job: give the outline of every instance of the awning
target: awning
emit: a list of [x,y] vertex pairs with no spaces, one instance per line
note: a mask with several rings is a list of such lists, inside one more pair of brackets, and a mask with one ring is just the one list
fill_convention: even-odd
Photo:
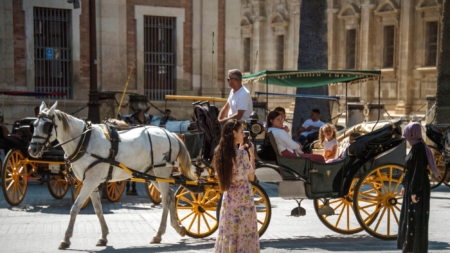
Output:
[[269,70],[265,70],[258,73],[244,76],[242,82],[245,84],[259,82],[264,82],[273,85],[301,88],[308,88],[338,83],[349,83],[362,82],[379,79],[381,75],[381,71],[377,70],[279,70],[273,71]]

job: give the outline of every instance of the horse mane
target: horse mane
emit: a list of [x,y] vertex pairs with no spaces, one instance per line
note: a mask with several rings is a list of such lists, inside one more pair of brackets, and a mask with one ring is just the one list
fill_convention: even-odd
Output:
[[62,123],[63,127],[63,131],[67,132],[68,131],[70,130],[69,119],[70,118],[76,119],[76,118],[70,115],[59,110],[55,110],[55,114]]

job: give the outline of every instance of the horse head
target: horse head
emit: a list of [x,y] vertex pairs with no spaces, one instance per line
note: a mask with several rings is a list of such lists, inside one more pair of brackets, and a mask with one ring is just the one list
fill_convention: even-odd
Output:
[[[33,133],[28,150],[29,155],[35,158],[41,157],[45,149],[51,148],[51,143],[56,140],[56,128],[54,119],[55,115],[55,109],[57,105],[56,101],[53,106],[48,109],[45,102],[41,102],[38,118],[32,123],[32,133]],[[55,134],[52,133],[55,132]]]

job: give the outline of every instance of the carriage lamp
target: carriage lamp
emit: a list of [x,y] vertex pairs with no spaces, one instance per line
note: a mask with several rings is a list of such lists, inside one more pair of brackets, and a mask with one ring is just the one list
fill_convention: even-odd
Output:
[[253,111],[250,116],[249,119],[249,123],[247,123],[247,129],[250,130],[250,134],[253,142],[256,137],[256,136],[262,133],[264,129],[263,125],[260,123],[258,123],[259,118],[256,112],[254,111]]

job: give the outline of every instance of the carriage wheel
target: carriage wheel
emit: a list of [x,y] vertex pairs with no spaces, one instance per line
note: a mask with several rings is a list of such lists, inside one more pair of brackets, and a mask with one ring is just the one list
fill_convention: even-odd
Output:
[[[263,188],[258,184],[252,182],[252,188],[254,196],[254,201],[256,209],[257,214],[258,232],[260,238],[264,234],[268,227],[270,223],[271,217],[271,207],[270,200],[267,194]],[[217,214],[217,220],[219,220],[220,214],[221,205],[222,197],[218,203]]]
[[5,158],[3,165],[2,178],[2,187],[5,198],[8,203],[12,206],[16,206],[20,204],[24,198],[27,190],[28,182],[28,173],[27,166],[22,164],[22,160],[25,158],[21,151],[17,149],[13,149],[8,152]]
[[439,172],[439,178],[435,179],[432,172],[430,171],[429,166],[427,166],[429,171],[428,175],[429,175],[430,184],[430,188],[432,189],[438,187],[444,181],[446,173],[446,165],[441,153],[436,147],[429,145],[428,146],[432,152],[437,168]]
[[[327,227],[333,231],[338,233],[345,234],[352,234],[357,233],[362,231],[363,229],[358,222],[354,214],[353,202],[354,194],[354,190],[355,186],[359,179],[358,178],[354,178],[348,193],[343,198],[326,200],[324,199],[314,199],[314,205],[315,211],[320,221]],[[325,205],[326,202],[334,211],[334,215],[328,215],[320,214],[319,209]]]
[[111,202],[117,202],[121,197],[124,191],[126,182],[124,181],[119,181],[115,182],[108,182],[106,189],[107,194],[106,195],[107,199]]
[[47,185],[50,193],[55,199],[59,199],[63,198],[66,194],[68,190],[69,186],[69,184],[66,179],[63,175],[55,175],[49,174],[48,177]]
[[161,199],[161,194],[152,183],[146,183],[147,192],[149,197],[151,201],[154,205],[158,205],[161,203],[162,197]]
[[201,193],[192,193],[183,186],[179,187],[176,192],[176,213],[178,221],[186,228],[186,234],[191,237],[196,238],[201,238],[206,237],[214,233],[218,227],[218,221],[216,217],[216,211],[220,195],[220,190],[218,185],[207,185],[205,188],[205,192]]
[[[71,177],[71,184],[72,202],[74,203],[80,192],[83,184],[82,181],[81,181],[74,177]],[[81,209],[84,209],[87,205],[89,203],[90,197],[88,197],[88,198],[82,206]]]
[[383,165],[372,170],[367,171],[363,177],[358,182],[355,189],[354,202],[355,215],[360,225],[371,235],[380,239],[389,240],[395,240],[397,236],[399,220],[399,216],[403,199],[401,192],[402,188],[401,182],[404,176],[404,166],[390,164],[388,165]]

